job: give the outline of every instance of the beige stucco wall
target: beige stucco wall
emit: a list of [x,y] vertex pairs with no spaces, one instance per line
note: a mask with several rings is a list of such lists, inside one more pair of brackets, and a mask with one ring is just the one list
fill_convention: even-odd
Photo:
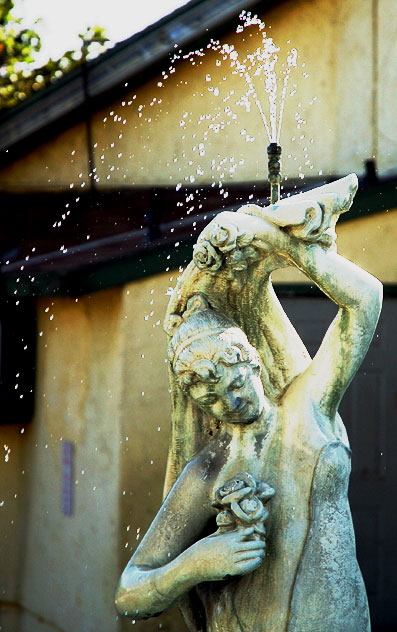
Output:
[[[48,632],[56,626],[65,632],[110,632],[120,627],[112,605],[114,587],[119,573],[160,504],[169,432],[169,401],[165,358],[166,340],[161,328],[168,288],[176,281],[167,273],[79,299],[43,299],[39,301],[38,374],[35,419],[25,428],[2,426],[0,470],[0,516],[2,521],[0,625],[11,632]],[[395,170],[397,142],[393,107],[397,76],[394,60],[397,7],[393,0],[378,2],[380,35],[377,50],[372,50],[372,1],[301,0],[282,4],[265,18],[271,35],[285,47],[286,39],[299,49],[300,57],[296,100],[287,102],[283,125],[284,173],[293,178],[301,165],[303,174],[362,172],[362,161],[375,153],[382,176]],[[157,79],[97,114],[93,120],[99,186],[112,187],[189,182],[191,174],[199,182],[264,179],[266,139],[254,108],[250,116],[237,107],[238,119],[217,134],[207,129],[212,120],[199,117],[220,113],[229,90],[241,95],[241,80],[227,73],[226,62],[217,67],[214,53],[207,53],[202,65],[185,62],[158,88]],[[70,188],[79,191],[87,187],[87,161],[84,125],[76,125],[0,172],[1,189]],[[339,251],[387,283],[397,283],[397,209],[339,224]],[[61,515],[61,438],[75,444],[75,510],[72,518]],[[160,628],[181,632],[182,625],[174,613],[149,622],[136,622],[134,629],[151,632]],[[274,275],[275,282],[298,282],[306,279],[290,269]],[[299,109],[306,120],[300,140],[293,115]],[[379,59],[378,83],[373,85],[373,60]],[[241,47],[241,38],[234,34],[224,40]],[[244,141],[242,128],[256,138],[253,143]],[[202,156],[199,145],[208,130]],[[255,35],[246,42],[255,49]],[[207,88],[219,88],[219,97]]]
[[[120,494],[120,530],[118,542],[120,570],[124,567],[153,519],[161,503],[170,429],[170,399],[168,390],[167,353],[167,337],[163,331],[162,324],[168,299],[167,291],[173,286],[179,272],[162,274],[129,284],[122,289],[123,309],[121,320],[122,346],[120,361],[122,365],[122,396],[120,413],[121,469]],[[133,630],[145,632],[156,632],[160,629],[181,631],[185,629],[178,611],[175,609],[147,622],[137,621]],[[131,621],[125,618],[122,622],[122,630],[131,630]]]
[[397,283],[397,250],[395,246],[397,242],[397,210],[393,209],[386,212],[373,215],[366,218],[341,224],[338,233],[338,250],[348,258],[373,274],[384,283]]
[[379,165],[381,172],[395,173],[396,165],[397,139],[397,130],[392,106],[397,78],[397,66],[395,62],[397,51],[397,41],[395,36],[397,20],[397,4],[391,0],[383,0],[377,3],[379,7],[379,50],[378,54],[379,64],[379,81],[375,92],[378,117],[378,128],[376,153],[378,157]]
[[[287,97],[282,128],[283,172],[289,178],[332,173],[363,172],[363,160],[376,157],[381,175],[396,171],[397,135],[394,122],[393,98],[397,85],[397,73],[394,62],[396,44],[393,35],[397,22],[397,9],[394,0],[368,1],[299,0],[284,3],[264,15],[268,36],[272,36],[281,49],[277,67],[280,80],[288,49],[295,47],[299,51],[298,69],[291,74],[289,92],[296,89],[295,95]],[[229,62],[211,49],[204,49],[205,55],[175,61],[172,73],[165,65],[166,79],[161,75],[96,114],[91,121],[99,187],[191,183],[192,176],[197,183],[238,180],[266,179],[266,148],[268,141],[256,107],[249,113],[235,103],[246,90],[245,81],[232,73]],[[84,124],[71,128],[22,159],[0,172],[0,187],[68,188],[72,185],[77,192],[87,186],[87,160]],[[241,59],[261,45],[261,36],[256,27],[248,27],[241,33],[229,33],[221,42],[235,45]],[[266,113],[268,107],[264,91],[259,82],[256,87]],[[225,106],[230,106],[237,115],[236,121],[224,113]],[[209,128],[223,122],[223,128],[217,133]],[[305,122],[298,130],[296,119],[297,113]],[[376,5],[379,9],[375,20],[373,11]],[[252,143],[245,140],[248,136],[256,138]]]
[[[26,517],[27,535],[24,544],[24,560],[20,583],[19,601],[22,607],[21,632],[43,630],[41,618],[60,629],[115,630],[115,614],[110,607],[117,574],[116,567],[118,558],[120,453],[118,413],[120,398],[120,321],[121,299],[118,291],[111,292],[76,302],[70,299],[44,300],[38,302],[38,325],[39,329],[37,359],[38,377],[36,392],[36,414],[29,431],[26,460],[29,468],[29,507]],[[74,485],[75,506],[72,517],[61,513],[61,448],[62,440],[72,441],[75,450]]]
[[88,166],[86,135],[86,128],[84,124],[78,124],[67,129],[53,138],[48,142],[43,143],[35,150],[23,155],[23,157],[0,170],[0,189],[4,191],[52,191],[65,190],[73,188],[77,191],[83,182],[87,182]]
[[[37,302],[38,332],[36,410],[33,422],[24,428],[5,426],[2,432],[4,455],[0,462],[0,509],[2,521],[0,624],[10,632],[45,632],[53,628],[70,632],[109,631],[120,629],[113,603],[115,586],[120,573],[152,519],[161,501],[169,433],[169,404],[166,360],[166,337],[160,324],[168,298],[166,292],[175,279],[168,273],[78,299],[67,298],[41,299]],[[73,516],[64,516],[61,510],[62,469],[61,450],[62,440],[72,441],[75,451]],[[144,626],[148,632],[178,616],[173,613]]]

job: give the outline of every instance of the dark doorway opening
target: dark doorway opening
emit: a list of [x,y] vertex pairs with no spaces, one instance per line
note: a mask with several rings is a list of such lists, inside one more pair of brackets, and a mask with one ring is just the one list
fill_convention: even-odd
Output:
[[[340,406],[340,412],[348,432],[353,455],[349,494],[356,535],[357,554],[366,585],[370,606],[373,632],[392,632],[397,630],[397,550],[394,531],[397,520],[397,459],[395,453],[397,442],[397,366],[396,362],[397,352],[396,330],[397,316],[397,298],[386,297],[377,330],[364,362],[345,395]],[[326,298],[303,296],[283,296],[283,292],[278,292],[283,306],[311,354],[315,353],[329,324],[336,313],[336,307]]]

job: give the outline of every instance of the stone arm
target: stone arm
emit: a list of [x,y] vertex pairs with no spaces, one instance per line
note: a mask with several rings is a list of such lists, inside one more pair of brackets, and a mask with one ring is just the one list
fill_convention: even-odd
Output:
[[[329,419],[334,419],[341,399],[364,358],[378,322],[382,300],[382,284],[371,275],[337,253],[334,240],[327,235],[327,239],[321,240],[321,234],[297,236],[283,226],[278,226],[266,217],[260,217],[261,211],[254,209],[254,215],[242,214],[222,213],[223,219],[234,223],[241,230],[249,230],[256,236],[252,244],[259,250],[269,252],[285,265],[293,265],[302,271],[329,298],[339,307],[337,315],[331,324],[313,360],[304,368],[287,389],[284,398],[298,392],[299,396],[308,395],[312,400]],[[305,201],[310,210],[315,209],[318,204],[314,201]]]
[[138,619],[151,617],[169,608],[197,584],[204,581],[216,581],[231,575],[242,575],[256,569],[263,560],[265,546],[263,542],[249,539],[253,532],[253,528],[218,535],[214,535],[199,539],[208,522],[214,515],[208,492],[209,488],[195,463],[193,462],[186,467],[172,489],[144,538],[122,574],[116,594],[116,606],[119,613]]
[[[307,394],[328,418],[333,420],[342,397],[365,356],[375,330],[381,307],[382,286],[379,281],[357,266],[336,253],[335,236],[335,225],[340,213],[345,212],[350,208],[357,186],[357,177],[353,174],[335,182],[290,198],[266,208],[250,205],[241,208],[237,213],[223,212],[215,220],[222,225],[233,224],[237,233],[254,235],[250,246],[262,252],[271,270],[292,264],[306,274],[339,308],[338,314],[331,324],[314,359],[303,367],[287,388],[283,398],[297,392],[302,396]],[[283,342],[287,346],[292,345],[290,353],[297,354],[297,348],[293,340]],[[278,316],[274,315],[269,327],[278,327]],[[282,361],[283,354],[279,355],[278,362]]]
[[286,236],[284,248],[290,262],[305,273],[340,309],[331,324],[315,356],[309,366],[295,380],[290,387],[288,395],[295,393],[307,393],[327,417],[334,419],[341,399],[364,358],[378,322],[382,300],[382,284],[371,275],[335,252],[317,244],[305,243],[290,236]]

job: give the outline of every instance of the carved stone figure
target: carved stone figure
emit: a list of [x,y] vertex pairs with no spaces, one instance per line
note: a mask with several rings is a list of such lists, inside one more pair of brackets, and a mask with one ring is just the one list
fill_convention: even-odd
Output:
[[[204,230],[195,246],[193,259],[178,282],[169,305],[165,325],[170,338],[169,355],[173,424],[164,503],[121,578],[116,597],[117,610],[136,619],[150,617],[179,601],[190,631],[203,632],[369,632],[370,626],[365,588],[356,559],[354,535],[347,497],[350,462],[349,440],[337,411],[341,399],[368,349],[381,308],[381,283],[336,252],[335,224],[340,213],[348,211],[357,188],[357,177],[353,174],[336,182],[264,208],[252,205],[218,215]],[[312,360],[276,297],[270,281],[271,271],[291,264],[305,273],[340,309]]]

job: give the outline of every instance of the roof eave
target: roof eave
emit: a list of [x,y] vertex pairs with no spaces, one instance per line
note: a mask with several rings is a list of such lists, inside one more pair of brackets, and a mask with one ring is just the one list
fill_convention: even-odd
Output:
[[[48,252],[42,255],[4,263],[0,267],[3,296],[8,297],[72,295],[77,296],[122,284],[184,266],[190,261],[192,254],[192,247],[198,235],[212,217],[224,210],[236,210],[235,207],[222,207],[209,210],[205,209],[201,214],[187,216],[184,221],[159,226],[159,237],[149,241],[146,230],[142,230],[126,232],[88,243],[77,244],[61,251]],[[346,214],[341,215],[340,222],[363,219],[375,213],[387,212],[397,208],[397,179],[377,180],[373,182],[362,181],[352,209]],[[254,202],[266,204],[266,199],[258,200]]]
[[209,37],[209,33],[226,27],[244,9],[252,8],[257,4],[269,9],[283,0],[193,0],[189,3],[150,27],[119,44],[93,61],[79,68],[28,100],[0,117],[0,164],[8,163],[14,158],[19,146],[24,152],[33,145],[43,141],[42,131],[47,130],[53,132],[55,126],[64,126],[67,119],[87,112],[87,108],[96,110],[108,97],[113,98],[118,89],[126,90],[128,84],[147,81],[176,47],[182,48]]

